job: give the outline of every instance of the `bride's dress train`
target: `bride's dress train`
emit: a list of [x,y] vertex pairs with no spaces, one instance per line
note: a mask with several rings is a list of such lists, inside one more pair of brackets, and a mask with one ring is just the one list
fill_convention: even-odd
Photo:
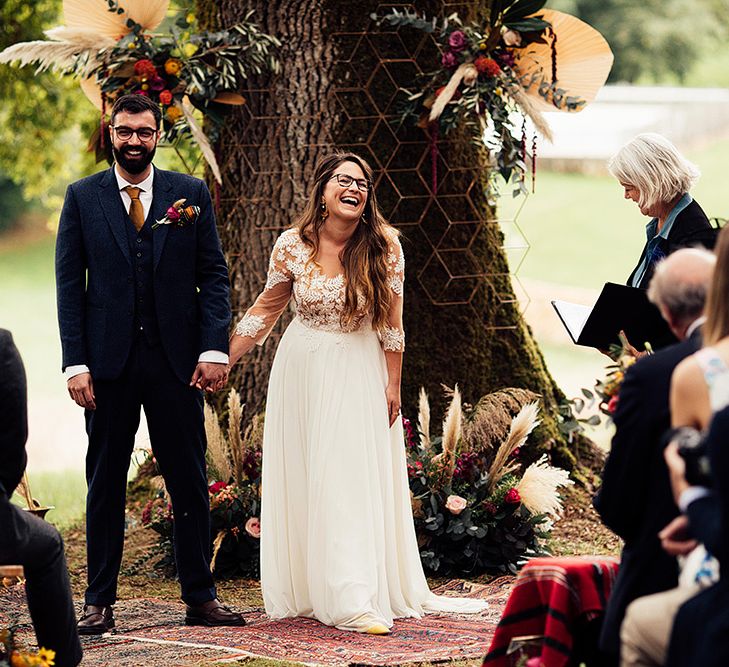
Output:
[[376,623],[391,627],[395,617],[418,617],[427,612],[474,613],[486,608],[483,601],[435,596],[430,592],[421,565],[412,516],[401,421],[389,428],[385,395],[387,371],[383,349],[401,350],[404,342],[401,319],[403,264],[399,242],[393,237],[389,258],[394,304],[387,327],[377,333],[364,313],[350,332],[342,330],[339,321],[344,292],[343,276],[327,277],[308,258],[308,250],[293,229],[279,237],[273,252],[266,289],[238,326],[237,332],[263,341],[293,293],[298,313],[282,336],[271,371],[264,428],[261,533],[261,580],[266,612],[272,617],[308,616],[345,630],[365,631]]

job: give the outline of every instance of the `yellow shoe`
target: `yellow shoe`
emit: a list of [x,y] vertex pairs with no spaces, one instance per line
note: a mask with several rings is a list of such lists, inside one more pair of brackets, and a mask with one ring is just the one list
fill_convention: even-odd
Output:
[[390,629],[382,623],[375,623],[367,628],[364,633],[375,635],[385,635],[390,634]]

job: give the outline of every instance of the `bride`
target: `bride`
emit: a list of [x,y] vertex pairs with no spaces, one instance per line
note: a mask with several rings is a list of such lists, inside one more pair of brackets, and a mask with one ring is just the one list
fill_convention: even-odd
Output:
[[384,220],[377,207],[369,164],[352,153],[334,153],[317,164],[314,187],[304,211],[293,228],[282,233],[273,247],[265,288],[237,326],[230,345],[230,361],[233,365],[256,344],[262,344],[293,296],[297,313],[280,340],[270,375],[264,432],[261,528],[261,580],[266,612],[272,617],[307,616],[341,629],[376,634],[388,634],[395,617],[416,617],[432,611],[477,612],[486,607],[482,601],[439,597],[429,591],[420,560],[411,511],[400,411],[400,384],[404,337],[402,320],[404,261],[397,231]]

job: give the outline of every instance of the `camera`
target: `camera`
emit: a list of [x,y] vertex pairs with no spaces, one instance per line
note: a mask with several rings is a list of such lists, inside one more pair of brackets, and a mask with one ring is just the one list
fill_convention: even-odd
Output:
[[671,441],[678,443],[678,452],[684,460],[686,465],[685,478],[690,485],[695,486],[712,487],[711,471],[705,436],[699,431],[690,427],[681,427],[674,431]]

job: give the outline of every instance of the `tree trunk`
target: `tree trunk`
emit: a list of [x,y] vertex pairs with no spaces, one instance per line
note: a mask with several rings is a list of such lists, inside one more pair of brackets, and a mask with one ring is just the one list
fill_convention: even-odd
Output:
[[[557,428],[558,403],[563,399],[519,311],[510,280],[502,234],[483,193],[488,171],[486,156],[467,136],[430,137],[422,129],[401,122],[397,111],[404,88],[413,90],[417,74],[435,69],[441,56],[432,37],[418,31],[379,29],[368,16],[384,6],[372,0],[311,2],[303,0],[197,0],[201,22],[209,27],[231,26],[250,12],[262,30],[281,38],[282,74],[249,80],[245,105],[232,113],[215,143],[224,181],[217,193],[218,225],[232,275],[234,319],[240,318],[263,287],[269,253],[277,235],[291,224],[302,208],[318,157],[335,148],[352,150],[366,158],[376,171],[376,193],[386,217],[401,230],[406,262],[405,322],[407,336],[403,382],[404,413],[414,417],[420,385],[429,391],[436,419],[444,407],[440,384],[461,386],[465,400],[474,404],[483,394],[506,387],[523,387],[542,394],[543,408],[539,450],[550,447],[558,462],[572,468],[576,460]],[[249,414],[264,405],[268,374],[278,338],[290,319],[290,313],[275,327],[272,340],[253,352],[250,364],[232,371],[233,386],[239,386]],[[474,19],[489,3],[452,3],[435,1],[417,3],[417,11],[440,16],[457,11],[463,19]]]

